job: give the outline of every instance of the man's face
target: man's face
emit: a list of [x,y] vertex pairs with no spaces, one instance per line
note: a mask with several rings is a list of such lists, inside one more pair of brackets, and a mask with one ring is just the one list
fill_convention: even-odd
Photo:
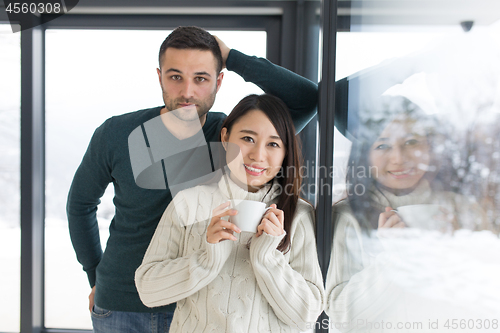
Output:
[[214,103],[216,94],[220,87],[224,73],[216,73],[216,61],[211,51],[205,50],[168,48],[164,53],[161,64],[161,69],[157,69],[166,109],[174,114],[178,119],[186,121],[192,121],[200,119],[203,124],[206,118],[206,113],[210,110]]

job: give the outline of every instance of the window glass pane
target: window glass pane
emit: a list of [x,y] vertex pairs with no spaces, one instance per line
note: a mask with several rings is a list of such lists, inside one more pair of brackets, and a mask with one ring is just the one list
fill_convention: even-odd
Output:
[[2,316],[0,323],[0,331],[7,332],[18,332],[20,328],[20,214],[20,33],[13,34],[9,24],[0,24],[0,74],[0,89],[1,93],[0,104],[0,185],[1,189],[0,194],[0,256],[2,264],[0,270],[0,293],[5,301],[1,302],[0,309]]
[[[86,275],[77,261],[69,237],[65,208],[68,191],[75,172],[82,158],[94,130],[108,117],[163,104],[156,68],[158,67],[158,52],[161,44],[170,31],[60,30],[47,30],[46,35],[46,252],[45,308],[46,326],[52,328],[91,328],[91,323],[88,308],[88,296],[90,289]],[[236,102],[248,94],[263,92],[258,88],[230,72],[226,72],[213,109],[229,113]],[[214,33],[229,46],[251,55],[266,56],[266,32],[218,31]],[[98,210],[102,247],[106,243],[109,223],[115,213],[112,202],[113,190],[110,186],[104,196]]]
[[[264,93],[261,89],[252,83],[247,83],[236,73],[228,71],[225,68],[223,83],[217,95],[216,100],[212,109],[229,114],[234,106],[244,97],[249,94],[260,94]],[[211,33],[217,36],[225,42],[228,47],[236,49],[246,54],[266,58],[266,48],[267,36],[265,31],[211,31]]]
[[[359,8],[361,13],[386,12],[387,16],[356,17],[349,33],[338,33],[337,58],[337,98],[343,98],[335,116],[348,119],[335,133],[335,170],[339,172],[335,180],[339,192],[333,207],[334,236],[332,258],[326,283],[328,299],[327,313],[330,317],[330,330],[348,326],[354,332],[383,329],[410,332],[453,328],[473,332],[497,315],[500,305],[500,283],[491,272],[500,270],[499,251],[500,214],[498,132],[500,124],[500,15],[497,8],[479,7],[472,1],[462,2],[458,8],[448,9],[446,22],[456,20],[455,24],[444,25],[435,17],[415,13],[417,2],[409,1],[395,12],[376,4]],[[458,11],[469,13],[475,22],[470,30],[461,27]],[[403,14],[412,17],[411,25],[400,25]],[[392,24],[391,14],[400,19],[397,26]]]
[[438,43],[444,36],[455,33],[461,33],[460,27],[449,27],[445,26],[435,27],[434,29],[415,26],[398,26],[397,28],[384,26],[374,26],[372,27],[363,27],[362,31],[341,32],[337,33],[336,80],[340,79],[368,68],[378,65],[391,59],[399,58],[419,51],[435,43]]

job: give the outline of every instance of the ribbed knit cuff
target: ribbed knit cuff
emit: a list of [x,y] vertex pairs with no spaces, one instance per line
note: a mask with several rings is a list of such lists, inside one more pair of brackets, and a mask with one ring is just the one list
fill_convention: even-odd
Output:
[[89,283],[91,288],[93,288],[95,286],[96,282],[96,269],[91,269],[86,271],[88,278]]
[[253,237],[250,248],[250,254],[252,261],[256,260],[259,262],[263,262],[267,260],[273,256],[278,252],[277,247],[282,240],[285,236],[286,232],[279,236],[273,236],[268,234],[264,232],[261,236],[257,237]]
[[234,246],[234,241],[230,240],[224,240],[218,243],[213,244],[208,242],[205,237],[205,241],[204,241],[207,254],[207,263],[214,269],[220,271],[230,255]]

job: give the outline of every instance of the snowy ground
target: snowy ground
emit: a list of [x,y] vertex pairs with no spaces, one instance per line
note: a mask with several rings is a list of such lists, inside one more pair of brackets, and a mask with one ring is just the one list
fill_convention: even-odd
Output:
[[0,302],[0,312],[2,315],[0,322],[0,331],[13,332],[19,331],[20,321],[19,315],[20,303],[20,228],[6,228],[0,223],[0,263],[0,274],[2,281],[0,284],[0,293],[3,299],[8,301]]
[[[398,255],[382,258],[383,262],[390,262],[385,273],[397,278],[399,290],[409,291],[420,299],[431,300],[437,304],[444,304],[447,308],[442,314],[452,315],[456,313],[458,319],[463,319],[464,313],[453,312],[455,308],[464,310],[472,316],[482,312],[482,319],[500,320],[500,253],[500,239],[489,232],[471,232],[463,230],[452,236],[437,233],[419,234],[410,234],[402,238],[393,239],[387,243],[388,250]],[[86,276],[77,262],[65,227],[56,227],[49,224],[46,229],[46,326],[53,328],[76,328],[87,329],[91,328],[87,298],[90,290]],[[10,302],[1,302],[0,309],[2,316],[0,323],[0,331],[14,332],[19,330],[19,301],[20,289],[19,284],[20,232],[19,228],[2,228],[0,232],[0,256],[2,264],[0,274],[5,282],[0,285],[0,291],[4,299]],[[107,237],[107,230],[103,229],[100,234],[104,244]],[[478,329],[466,330],[461,331],[474,332]],[[436,317],[442,317],[439,313],[435,313]]]
[[[349,315],[344,316],[342,321],[352,324],[346,329],[341,329],[342,332],[369,332],[359,322],[364,320],[371,328],[370,332],[442,332],[446,331],[463,332],[498,332],[500,326],[500,239],[489,231],[472,232],[467,230],[460,230],[451,235],[433,231],[423,231],[415,229],[393,230],[382,239],[383,250],[373,255],[372,260],[363,270],[351,277],[350,282],[358,287],[350,291]],[[371,238],[362,241],[368,249]]]
[[[88,308],[88,296],[90,289],[86,275],[77,261],[70,241],[67,227],[46,227],[45,275],[45,321],[46,327],[55,328],[91,329],[91,323]],[[2,316],[0,323],[0,331],[9,332],[19,332],[20,286],[20,228],[0,228],[0,257],[2,264],[0,268],[0,275],[4,283],[0,284],[0,292],[4,300],[9,300],[9,302],[0,302],[0,312]],[[107,237],[107,230],[103,229],[100,234],[104,244]]]
[[[45,323],[46,327],[55,328],[76,328],[91,329],[91,322],[88,307],[88,296],[90,292],[90,287],[85,273],[78,262],[70,241],[69,233],[67,227],[57,227],[46,227],[45,283],[46,285],[45,304]],[[100,231],[103,249],[108,236],[108,229],[101,229]]]

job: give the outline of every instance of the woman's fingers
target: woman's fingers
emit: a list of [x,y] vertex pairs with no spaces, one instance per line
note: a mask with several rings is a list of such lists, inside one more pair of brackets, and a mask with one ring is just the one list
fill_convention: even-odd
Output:
[[386,222],[384,226],[383,227],[387,228],[391,228],[395,226],[397,224],[402,222],[401,217],[397,214],[395,212],[395,214],[389,217]]
[[207,242],[210,243],[215,244],[220,242],[224,240],[231,240],[236,241],[237,239],[233,234],[233,232],[228,229],[220,229],[219,231],[212,233],[208,233],[207,231]]
[[223,217],[236,215],[238,212],[235,210],[229,208],[230,204],[230,200],[220,205],[214,209],[210,223],[207,229],[207,241],[210,243],[217,243],[223,240],[237,240],[233,233],[235,232],[240,233],[241,231],[237,226],[230,222],[221,218]]
[[273,223],[266,218],[264,218],[261,222],[258,227],[258,231],[256,236],[259,237],[264,232],[268,233],[266,234],[277,236],[282,234],[280,233],[279,232],[279,228]]
[[406,228],[406,226],[404,222],[402,221],[401,221],[397,223],[391,228]]
[[237,239],[234,235],[232,230],[225,228],[223,228],[214,234],[214,235],[217,240],[217,242],[219,242],[223,240],[231,240],[236,241]]
[[237,233],[241,233],[241,231],[236,225],[231,222],[220,219],[218,223],[216,223],[215,227],[221,230],[230,230]]
[[284,212],[276,208],[276,205],[273,204],[270,209],[266,213],[258,227],[258,231],[256,236],[258,237],[264,232],[270,235],[277,236],[281,236],[284,232],[283,222],[284,216]]
[[210,243],[217,243],[223,240],[233,240],[233,241],[237,240],[233,233],[240,233],[241,231],[237,226],[230,222],[220,219],[217,222],[207,228],[207,241]]
[[388,212],[386,207],[386,211],[382,213],[379,215],[378,224],[378,228],[383,228],[386,222],[389,218],[390,217],[396,213],[394,212],[389,210]]
[[268,217],[273,215],[276,216],[280,225],[283,226],[284,222],[284,213],[282,210],[278,209],[277,208],[276,204],[272,204],[268,209],[264,217]]
[[211,225],[213,225],[223,217],[228,216],[233,216],[237,214],[237,210],[229,208],[230,202],[231,201],[229,201],[220,205],[213,210],[212,214],[212,218],[210,224]]
[[269,213],[265,215],[264,219],[266,219],[272,223],[272,224],[278,228],[283,228],[283,224],[280,220],[277,215],[272,212],[267,212]]
[[230,205],[230,201],[226,201],[228,202],[225,202],[215,208],[214,207],[213,214],[215,215],[219,214],[224,211],[227,210]]
[[390,207],[386,207],[384,212],[379,215],[378,226],[378,228],[391,228],[396,227],[400,228],[405,226],[399,215]]
[[229,210],[230,210],[230,201],[228,201],[218,206],[213,210],[212,215],[213,217],[217,217],[219,218],[226,215],[223,214]]

